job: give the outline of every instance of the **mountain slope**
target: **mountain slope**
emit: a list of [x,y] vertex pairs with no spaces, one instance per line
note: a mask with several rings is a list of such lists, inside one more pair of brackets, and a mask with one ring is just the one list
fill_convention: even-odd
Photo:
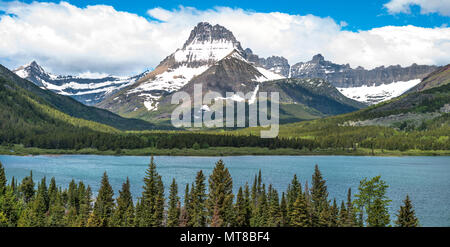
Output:
[[450,83],[450,64],[443,66],[430,74],[423,79],[419,84],[409,90],[408,92],[417,92],[432,88],[441,86]]
[[69,96],[81,102],[86,105],[93,105],[101,101],[109,95],[119,90],[120,89],[132,84],[147,74],[147,72],[131,77],[123,77],[109,76],[97,78],[82,77],[76,76],[57,76],[47,72],[39,65],[34,61],[12,71],[22,78],[32,82],[41,88],[50,90],[58,94]]
[[118,129],[127,130],[137,130],[154,128],[154,125],[141,120],[133,119],[126,119],[105,110],[87,106],[67,96],[59,95],[48,90],[45,90],[40,88],[31,82],[21,78],[0,64],[0,76],[9,87],[14,84],[14,85],[23,89],[34,96],[37,101],[41,104],[44,104],[72,117],[79,118],[96,122],[114,127]]

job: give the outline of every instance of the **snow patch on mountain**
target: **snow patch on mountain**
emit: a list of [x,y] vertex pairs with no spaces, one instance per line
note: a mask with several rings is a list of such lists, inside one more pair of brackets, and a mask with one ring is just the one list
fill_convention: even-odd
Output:
[[218,40],[202,41],[198,41],[196,38],[192,43],[188,45],[183,49],[177,50],[174,55],[176,61],[182,63],[186,63],[204,61],[218,61],[222,59],[232,52],[236,48],[233,42],[224,39]]
[[127,95],[134,93],[142,92],[146,92],[158,90],[163,90],[169,92],[175,91],[179,89],[185,85],[195,76],[199,75],[205,71],[210,67],[208,66],[202,66],[195,68],[188,67],[184,65],[174,69],[169,69],[163,73],[156,76],[154,80],[147,81],[143,83],[137,87],[127,92]]
[[256,69],[264,76],[256,78],[256,81],[261,82],[269,81],[274,80],[285,79],[285,77],[281,75],[275,73],[269,70],[265,69],[261,67],[256,67]]
[[382,102],[399,96],[411,88],[415,86],[420,83],[421,79],[413,79],[415,80],[393,82],[389,84],[384,84],[378,85],[366,86],[343,88],[337,88],[342,94],[349,98],[365,103],[374,104]]

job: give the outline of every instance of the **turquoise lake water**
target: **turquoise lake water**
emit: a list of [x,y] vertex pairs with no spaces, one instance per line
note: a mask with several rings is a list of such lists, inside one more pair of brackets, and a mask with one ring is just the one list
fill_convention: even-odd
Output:
[[[336,198],[339,206],[341,200],[345,200],[347,190],[350,186],[355,195],[359,181],[365,177],[373,177],[379,175],[389,184],[388,196],[392,201],[390,208],[391,220],[396,219],[395,215],[407,193],[410,195],[422,226],[450,226],[450,157],[379,157],[349,156],[238,156],[236,157],[222,157],[232,176],[235,191],[247,182],[251,185],[255,176],[261,168],[264,182],[273,185],[280,193],[285,190],[295,173],[304,185],[307,180],[310,185],[314,165],[318,164],[327,182],[330,198]],[[36,180],[46,176],[48,183],[51,177],[55,177],[59,186],[66,187],[72,179],[81,180],[92,187],[94,193],[98,190],[101,177],[104,171],[107,172],[116,195],[126,177],[130,179],[134,198],[141,195],[143,181],[150,157],[77,155],[53,156],[29,156],[25,157],[0,155],[0,160],[5,168],[8,180],[13,176],[19,180],[28,175],[31,169]],[[155,158],[159,174],[162,175],[167,195],[169,185],[174,177],[177,181],[181,198],[184,191],[184,186],[194,181],[196,173],[200,170],[209,175],[220,157],[184,157],[160,156]]]

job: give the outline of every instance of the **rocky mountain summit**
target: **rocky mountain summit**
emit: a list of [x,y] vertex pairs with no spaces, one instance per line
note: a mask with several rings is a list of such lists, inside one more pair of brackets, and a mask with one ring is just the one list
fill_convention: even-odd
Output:
[[325,79],[336,87],[341,88],[368,86],[387,84],[400,81],[409,81],[415,79],[420,79],[432,72],[437,68],[436,66],[420,65],[414,64],[408,67],[402,67],[399,65],[387,66],[389,67],[381,66],[368,71],[362,67],[357,67],[356,69],[352,69],[349,64],[341,65],[326,60],[321,54],[318,54],[313,57],[311,61],[297,63],[291,67],[291,78],[320,78]]

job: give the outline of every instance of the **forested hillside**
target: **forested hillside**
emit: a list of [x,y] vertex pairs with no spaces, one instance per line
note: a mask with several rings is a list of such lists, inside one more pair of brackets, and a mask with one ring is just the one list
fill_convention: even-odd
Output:
[[34,95],[34,98],[40,103],[44,103],[49,106],[72,117],[84,119],[108,125],[121,130],[141,130],[154,128],[154,125],[144,121],[135,119],[129,119],[123,118],[115,114],[102,109],[86,106],[67,96],[59,95],[48,90],[41,89],[33,83],[23,79],[18,76],[0,64],[0,77],[3,81],[2,84],[8,85],[8,88],[16,87],[24,89],[23,91],[16,91],[20,94],[27,90],[28,95]]

